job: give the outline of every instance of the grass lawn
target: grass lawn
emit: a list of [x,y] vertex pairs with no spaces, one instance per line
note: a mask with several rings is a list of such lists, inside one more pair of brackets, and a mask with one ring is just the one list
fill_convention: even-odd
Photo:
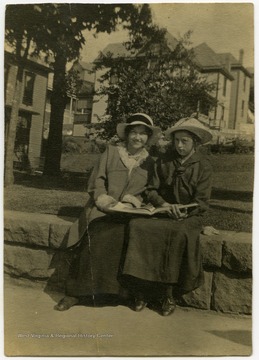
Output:
[[[74,155],[63,155],[61,164],[62,170],[65,172],[61,178],[48,178],[17,173],[15,177],[15,184],[5,189],[5,209],[29,212],[34,212],[77,216],[87,201],[87,182],[90,170],[99,157],[99,154],[78,154]],[[251,232],[252,226],[253,167],[254,159],[253,155],[247,154],[223,154],[219,155],[210,155],[211,160],[214,170],[213,189],[211,203],[211,208],[206,214],[204,218],[205,224],[213,226],[220,229]]]
[[254,173],[253,169],[254,165],[254,156],[246,154],[223,154],[219,155],[210,155],[210,159],[213,167],[214,172],[213,177],[213,187],[215,188],[228,190],[235,191],[249,192],[253,191],[253,179]]

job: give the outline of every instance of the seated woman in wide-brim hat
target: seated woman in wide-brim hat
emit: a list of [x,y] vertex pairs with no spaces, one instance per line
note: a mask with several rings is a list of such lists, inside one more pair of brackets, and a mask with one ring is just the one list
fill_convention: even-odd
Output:
[[121,141],[118,145],[108,145],[94,169],[88,184],[88,190],[94,205],[88,210],[88,228],[83,237],[81,250],[72,267],[66,283],[66,295],[55,308],[60,311],[68,310],[71,306],[82,303],[87,296],[97,297],[106,294],[119,295],[124,292],[119,281],[124,244],[125,228],[128,221],[128,217],[115,217],[109,213],[109,207],[120,200],[129,206],[141,206],[143,199],[143,194],[148,187],[148,182],[154,175],[154,161],[149,155],[146,146],[155,141],[159,135],[160,129],[154,126],[151,117],[142,113],[136,113],[128,117],[126,123],[117,124],[117,133]]
[[[156,165],[160,183],[159,190],[148,191],[148,199],[155,206],[165,206],[169,208],[167,217],[132,219],[129,224],[129,235],[128,246],[123,269],[123,274],[130,279],[137,299],[136,310],[140,311],[150,302],[155,301],[159,303],[161,314],[165,316],[170,315],[176,307],[176,296],[190,291],[200,286],[203,282],[203,273],[199,237],[202,227],[202,215],[207,208],[211,190],[212,168],[208,159],[199,152],[200,145],[207,143],[211,140],[212,136],[209,130],[196,119],[192,118],[186,118],[180,120],[173,126],[166,131],[166,136],[171,139],[172,145],[168,152],[158,160]],[[197,207],[181,209],[180,205],[185,205],[196,202]]]

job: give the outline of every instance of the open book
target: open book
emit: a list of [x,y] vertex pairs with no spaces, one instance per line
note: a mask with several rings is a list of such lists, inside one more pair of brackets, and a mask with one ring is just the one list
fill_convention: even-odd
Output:
[[[135,208],[127,207],[124,203],[118,202],[117,204],[110,207],[108,211],[114,212],[118,212],[134,214],[146,215],[151,216],[155,214],[162,213],[168,213],[166,212],[170,209],[169,205],[168,207],[157,207],[157,208],[150,204],[145,205],[139,208]],[[180,205],[179,204],[179,208],[184,210],[190,208],[194,208],[199,206],[199,204],[195,203],[190,203],[192,204]]]

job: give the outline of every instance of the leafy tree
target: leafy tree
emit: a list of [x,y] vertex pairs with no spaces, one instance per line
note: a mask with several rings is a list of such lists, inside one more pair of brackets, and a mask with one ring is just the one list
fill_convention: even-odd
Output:
[[127,117],[130,113],[139,112],[144,112],[149,114],[153,118],[154,122],[164,130],[181,118],[189,116],[197,111],[198,106],[201,112],[207,112],[210,107],[215,106],[216,102],[211,94],[217,84],[209,82],[206,76],[202,76],[198,71],[193,60],[194,55],[191,49],[189,49],[191,33],[187,33],[183,38],[176,42],[174,49],[168,47],[167,42],[167,32],[163,29],[153,28],[148,39],[142,49],[138,52],[134,58],[114,58],[113,54],[101,55],[97,65],[97,69],[103,68],[107,68],[107,72],[100,79],[101,84],[98,96],[108,95],[108,100],[106,114],[109,118],[104,124],[105,130],[102,134],[108,138],[112,137],[115,133],[116,125]]
[[70,71],[66,73],[66,92],[68,96],[72,96],[76,97],[79,93],[83,85],[83,81],[80,76],[79,71],[75,70],[76,69],[71,69]]
[[60,165],[62,142],[62,132],[63,118],[66,100],[65,72],[67,62],[78,58],[80,50],[85,41],[83,34],[83,30],[90,30],[96,33],[103,32],[110,33],[115,30],[118,24],[129,30],[129,33],[137,39],[145,29],[145,23],[149,24],[151,20],[151,14],[148,5],[136,6],[132,4],[72,4],[44,4],[39,7],[45,22],[44,31],[39,32],[36,43],[43,45],[45,40],[45,46],[40,48],[46,53],[53,56],[54,60],[53,64],[54,72],[53,89],[51,101],[51,111],[49,135],[44,171],[44,174],[51,175],[57,175],[60,171]]
[[[83,30],[90,30],[96,34],[100,32],[110,33],[116,30],[118,25],[128,30],[130,37],[134,37],[136,43],[147,30],[151,21],[151,13],[148,5],[122,4],[63,4],[45,3],[47,4],[17,5],[8,5],[6,11],[6,40],[13,47],[19,61],[19,68],[18,73],[23,74],[22,59],[26,59],[30,48],[35,56],[44,53],[47,61],[52,61],[54,73],[49,134],[44,170],[45,175],[58,175],[60,171],[60,164],[62,144],[62,133],[63,119],[66,101],[66,66],[68,62],[77,59],[81,48],[85,41]],[[22,75],[20,75],[15,98],[13,104],[13,112],[18,118],[19,101]],[[13,145],[8,145],[8,162],[9,166],[8,175],[8,183],[12,182],[11,175],[11,149]],[[12,131],[14,132],[17,119],[13,123]],[[10,144],[15,142],[10,135]],[[28,51],[24,51],[23,43]]]

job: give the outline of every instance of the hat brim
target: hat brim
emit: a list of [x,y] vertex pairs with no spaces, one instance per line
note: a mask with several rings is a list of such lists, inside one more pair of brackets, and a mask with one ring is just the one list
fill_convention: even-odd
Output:
[[116,130],[117,134],[121,140],[126,140],[125,131],[126,127],[131,126],[142,125],[148,128],[152,131],[152,135],[149,137],[148,142],[149,144],[154,143],[157,141],[161,132],[160,128],[148,125],[140,121],[135,121],[129,124],[125,123],[119,123],[117,126]]
[[208,130],[190,126],[179,126],[179,127],[172,128],[174,127],[168,129],[165,131],[165,135],[167,139],[170,139],[173,133],[180,131],[187,131],[197,136],[200,140],[201,144],[205,144],[211,141],[212,139],[212,135]]

